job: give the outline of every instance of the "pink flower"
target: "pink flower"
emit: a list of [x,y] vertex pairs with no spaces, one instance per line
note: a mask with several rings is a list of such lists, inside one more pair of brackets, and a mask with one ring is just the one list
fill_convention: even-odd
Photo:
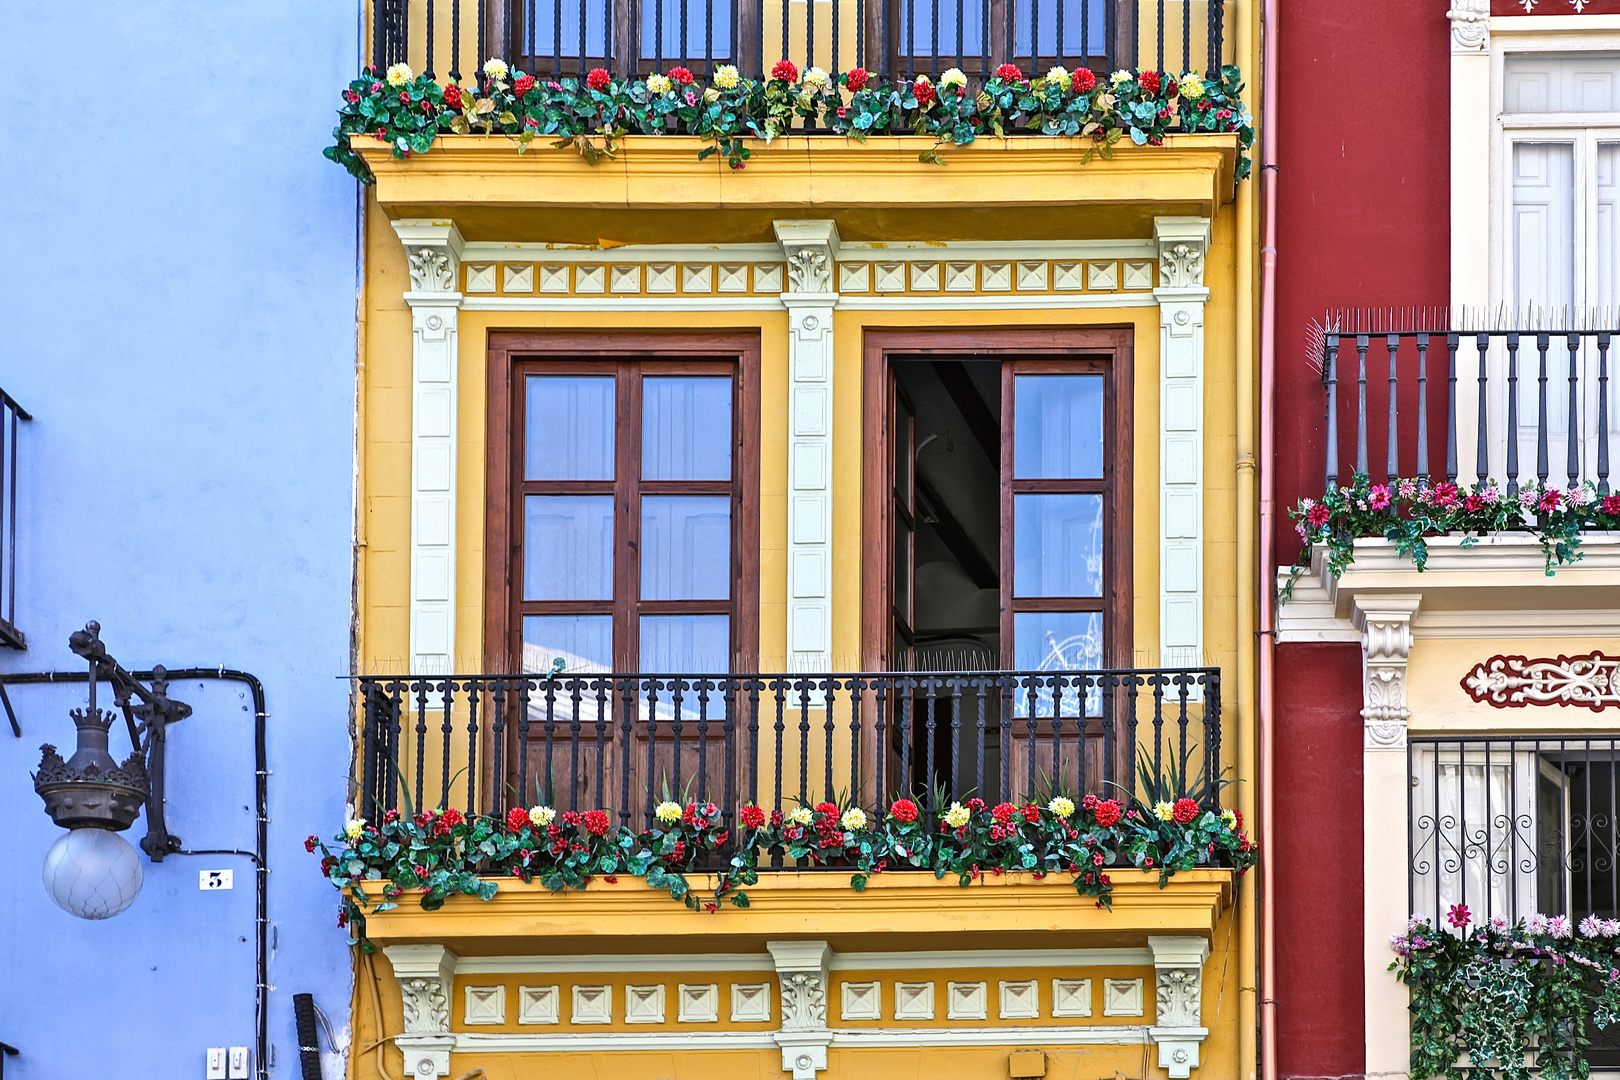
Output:
[[1620,493],[1607,495],[1598,505],[1599,512],[1608,516],[1620,516]]
[[1379,510],[1387,508],[1391,502],[1391,493],[1387,485],[1374,485],[1370,491],[1369,503],[1372,509]]
[[1445,481],[1433,486],[1431,497],[1434,504],[1443,508],[1452,508],[1459,502],[1459,488],[1454,482]]
[[1471,912],[1465,904],[1457,904],[1450,907],[1447,916],[1447,920],[1452,926],[1460,929],[1466,927],[1471,921]]
[[1551,513],[1561,509],[1563,501],[1563,493],[1553,489],[1549,489],[1539,498],[1538,509],[1545,513]]
[[1332,515],[1325,505],[1317,504],[1310,509],[1307,514],[1307,520],[1310,525],[1318,527],[1326,525]]

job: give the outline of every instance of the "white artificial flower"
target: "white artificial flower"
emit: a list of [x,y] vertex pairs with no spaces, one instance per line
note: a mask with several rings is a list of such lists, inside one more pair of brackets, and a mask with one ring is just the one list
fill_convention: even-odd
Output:
[[1235,813],[1231,809],[1221,810],[1220,819],[1223,825],[1229,829],[1236,829],[1237,825],[1237,818]]
[[654,73],[647,77],[646,82],[648,90],[652,93],[661,95],[669,92],[673,86],[671,79],[664,74]]
[[1049,802],[1047,809],[1056,816],[1062,819],[1069,819],[1075,811],[1075,805],[1072,800],[1064,796],[1056,796]]
[[483,66],[483,72],[486,77],[495,80],[505,80],[509,73],[508,65],[500,58],[489,58]]
[[528,810],[531,823],[538,828],[543,828],[552,823],[556,815],[554,808],[543,805],[536,805]]
[[958,86],[966,86],[967,78],[964,72],[954,67],[943,72],[940,78],[940,86],[947,88]]
[[663,801],[655,809],[655,818],[662,824],[669,825],[679,821],[683,815],[683,810],[679,803],[672,801]]
[[864,829],[867,824],[867,816],[861,808],[853,807],[843,813],[840,823],[843,829],[852,831]]
[[397,88],[408,84],[414,76],[410,67],[402,62],[389,66],[386,72],[386,80],[390,86]]
[[1173,803],[1165,801],[1160,801],[1153,806],[1152,812],[1156,818],[1162,821],[1169,821],[1173,819],[1174,811]]
[[799,825],[807,825],[811,823],[814,815],[811,808],[800,804],[788,812],[787,819],[791,823]]
[[344,827],[344,834],[350,841],[357,840],[362,835],[367,822],[365,818],[357,818],[347,821]]
[[1116,70],[1110,77],[1110,81],[1112,85],[1118,86],[1131,81],[1134,77],[1131,72],[1123,70]]
[[830,85],[830,77],[826,71],[818,67],[812,66],[803,73],[802,84],[807,89],[820,91]]
[[1072,83],[1072,74],[1060,64],[1049,69],[1045,76],[1047,84],[1055,84],[1065,91],[1070,90]]

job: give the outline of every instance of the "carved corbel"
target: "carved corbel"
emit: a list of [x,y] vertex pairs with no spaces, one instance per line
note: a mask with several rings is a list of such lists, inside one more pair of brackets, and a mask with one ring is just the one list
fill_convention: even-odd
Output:
[[1452,53],[1475,54],[1488,52],[1490,40],[1490,0],[1451,0],[1447,16],[1451,25]]
[[1155,1023],[1149,1030],[1149,1036],[1158,1047],[1158,1063],[1173,1080],[1187,1080],[1192,1069],[1198,1068],[1201,1045],[1209,1032],[1201,1023],[1202,970],[1209,953],[1209,942],[1200,937],[1154,936],[1148,939],[1156,970],[1156,998]]
[[827,1069],[827,1049],[833,1038],[827,1024],[827,994],[831,950],[827,942],[766,942],[774,961],[779,978],[782,1026],[773,1036],[782,1053],[782,1070],[792,1074],[793,1080],[815,1080],[816,1072]]
[[417,1080],[425,1080],[450,1074],[450,1054],[455,1039],[450,1031],[450,999],[457,956],[441,944],[388,946],[383,950],[393,968],[400,987],[405,1032],[394,1040],[404,1058],[409,1075]]
[[1407,705],[1407,664],[1413,641],[1411,623],[1422,597],[1414,594],[1357,599],[1354,614],[1355,625],[1362,635],[1364,679],[1364,750],[1405,751],[1409,713]]

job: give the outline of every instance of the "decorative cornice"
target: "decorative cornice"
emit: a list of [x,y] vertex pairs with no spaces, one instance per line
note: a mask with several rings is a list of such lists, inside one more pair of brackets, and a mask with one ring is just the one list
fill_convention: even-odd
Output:
[[1609,708],[1620,708],[1620,658],[1595,651],[1586,655],[1531,659],[1521,655],[1495,656],[1477,665],[1463,677],[1460,684],[1473,700],[1498,708],[1517,708],[1554,705],[1584,707],[1596,712]]
[[1451,26],[1452,53],[1457,54],[1479,54],[1488,52],[1490,39],[1490,0],[1451,0],[1447,16]]

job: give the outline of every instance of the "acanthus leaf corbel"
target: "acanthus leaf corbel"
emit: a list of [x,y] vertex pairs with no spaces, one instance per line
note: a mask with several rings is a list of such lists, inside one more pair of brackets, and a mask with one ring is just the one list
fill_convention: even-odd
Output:
[[1363,689],[1364,751],[1405,751],[1409,712],[1407,701],[1407,665],[1413,641],[1412,620],[1421,602],[1420,594],[1357,596],[1354,608],[1354,622],[1362,637],[1364,682]]
[[827,1069],[827,1050],[834,1036],[827,1024],[827,1003],[831,950],[827,942],[809,941],[766,942],[778,973],[782,1026],[773,1036],[782,1053],[782,1071],[791,1073],[793,1080],[815,1080],[817,1072]]
[[444,946],[435,944],[387,946],[383,950],[392,967],[401,992],[402,1011],[405,1031],[395,1039],[410,1076],[418,1080],[448,1075],[454,1038],[450,1031],[450,1001],[457,955]]
[[1199,1066],[1201,1046],[1209,1031],[1201,1023],[1202,972],[1210,951],[1209,942],[1199,936],[1149,936],[1148,943],[1153,954],[1156,977],[1155,1023],[1149,1030],[1149,1036],[1158,1048],[1158,1063],[1173,1080],[1188,1080],[1192,1070]]

